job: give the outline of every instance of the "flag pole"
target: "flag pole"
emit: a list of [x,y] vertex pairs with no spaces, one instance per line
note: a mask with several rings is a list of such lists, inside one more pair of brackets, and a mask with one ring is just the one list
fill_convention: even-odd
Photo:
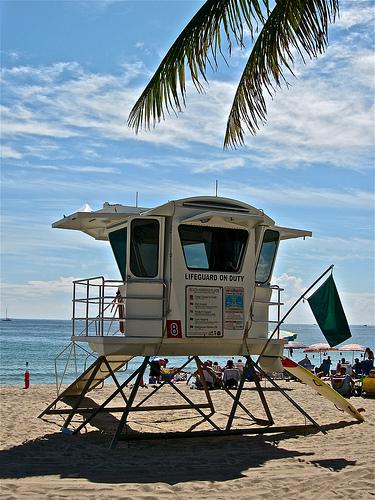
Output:
[[259,361],[259,360],[265,351],[270,341],[273,337],[276,332],[286,318],[291,312],[305,296],[327,273],[333,269],[334,265],[332,263],[314,282],[299,298],[289,309],[287,312],[277,324],[275,328],[264,346],[255,364],[258,365]]

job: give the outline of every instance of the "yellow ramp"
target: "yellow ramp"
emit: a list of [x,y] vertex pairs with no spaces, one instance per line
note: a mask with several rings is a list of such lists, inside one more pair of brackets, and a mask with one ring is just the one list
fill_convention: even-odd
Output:
[[284,369],[303,382],[317,391],[321,395],[329,400],[339,409],[347,413],[357,419],[358,421],[363,422],[364,418],[360,412],[345,398],[342,396],[330,386],[308,370],[298,364],[294,361],[284,356],[281,360]]

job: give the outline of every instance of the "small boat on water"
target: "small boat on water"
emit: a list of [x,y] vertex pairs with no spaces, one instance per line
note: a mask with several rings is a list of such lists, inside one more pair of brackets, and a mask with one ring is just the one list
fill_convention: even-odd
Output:
[[6,313],[4,318],[2,318],[2,321],[11,321],[11,318],[8,317],[8,312],[6,308]]

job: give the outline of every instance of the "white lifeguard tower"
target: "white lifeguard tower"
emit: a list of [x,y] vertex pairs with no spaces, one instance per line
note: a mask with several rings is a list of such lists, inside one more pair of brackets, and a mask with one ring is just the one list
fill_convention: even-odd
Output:
[[[270,282],[280,240],[310,236],[312,232],[276,226],[274,221],[260,210],[239,201],[218,197],[193,197],[169,202],[156,208],[150,209],[105,204],[101,210],[90,212],[78,212],[64,218],[53,224],[54,228],[80,230],[99,240],[109,240],[122,278],[121,282],[97,278],[77,281],[74,285],[73,333],[72,340],[87,343],[100,355],[127,355],[131,356],[230,355],[261,354],[267,340],[270,323],[270,307],[280,308],[280,289]],[[272,359],[277,360],[282,353],[284,341],[276,338],[269,342],[261,360],[262,367],[271,369]],[[120,323],[113,319],[114,304]],[[77,325],[83,321],[85,326],[80,331]]]
[[[151,356],[188,356],[181,369],[194,359],[207,396],[207,404],[195,404],[175,384],[170,384],[188,404],[178,405],[174,409],[194,409],[220,433],[229,431],[238,405],[258,424],[272,426],[273,420],[255,372],[283,371],[280,361],[285,339],[267,337],[271,324],[280,324],[281,289],[270,282],[280,242],[286,239],[311,236],[310,231],[280,227],[261,210],[240,201],[219,197],[195,197],[171,201],[152,209],[105,204],[102,209],[95,211],[79,211],[54,223],[54,228],[84,231],[96,240],[109,240],[121,276],[121,280],[111,280],[100,277],[78,280],[73,283],[73,343],[86,343],[98,357],[40,416],[56,413],[68,415],[63,425],[66,429],[76,413],[90,414],[74,432],[78,432],[100,411],[121,412],[122,416],[112,443],[113,448],[122,436],[122,430],[131,411],[166,410],[163,406],[143,406],[149,395],[134,407],[134,401]],[[201,355],[210,356],[243,356],[246,360],[245,368],[251,370],[267,419],[256,418],[241,405],[240,397],[245,379],[241,379],[235,396],[226,389],[233,402],[226,429],[222,431],[210,418],[215,410],[202,373]],[[82,401],[87,392],[99,386],[106,377],[113,377],[117,388],[99,408],[82,408]],[[114,373],[135,356],[144,357],[141,366],[120,385]],[[58,402],[72,396],[76,398],[71,410],[56,408]],[[126,406],[109,408],[108,404],[118,394],[122,395]],[[129,396],[125,396],[124,389],[130,381],[135,382]],[[317,427],[317,423],[293,401],[291,402]],[[271,322],[269,310],[276,307],[275,317]],[[260,356],[256,364],[251,358],[252,354]],[[210,414],[206,415],[201,408],[210,408]]]

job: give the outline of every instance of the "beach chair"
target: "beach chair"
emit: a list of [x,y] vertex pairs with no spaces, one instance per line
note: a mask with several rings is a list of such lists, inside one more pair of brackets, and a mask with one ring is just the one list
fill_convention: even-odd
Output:
[[225,387],[228,388],[237,388],[240,377],[240,373],[238,369],[236,368],[225,368],[223,374],[222,381]]

